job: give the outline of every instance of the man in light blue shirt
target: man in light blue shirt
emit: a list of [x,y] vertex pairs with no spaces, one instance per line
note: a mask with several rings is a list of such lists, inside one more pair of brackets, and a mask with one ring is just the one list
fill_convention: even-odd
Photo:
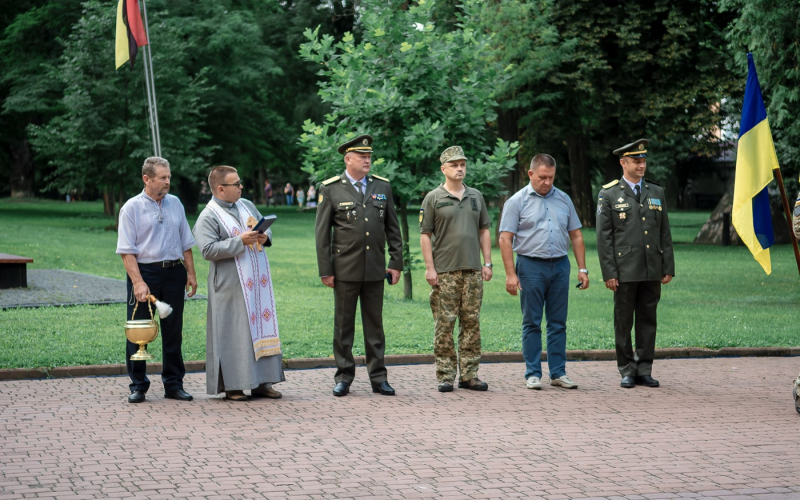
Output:
[[[150,319],[146,297],[151,294],[172,306],[173,313],[160,320],[163,358],[162,380],[166,398],[189,401],[194,398],[183,389],[185,368],[182,356],[182,326],[185,290],[191,298],[197,291],[197,282],[191,249],[195,244],[182,204],[177,197],[168,194],[171,176],[168,160],[158,157],[146,158],[142,170],[142,176],[145,186],[143,192],[127,201],[120,211],[116,254],[120,254],[128,276],[127,283],[128,304],[127,319],[131,319],[135,309],[136,319]],[[151,383],[146,374],[146,361],[131,361],[130,357],[139,349],[137,345],[127,341],[126,365],[131,381],[129,403],[142,403]],[[136,309],[137,302],[145,303]]]
[[[588,271],[585,267],[585,247],[580,229],[582,226],[569,196],[553,186],[557,162],[549,155],[540,153],[532,159],[528,174],[531,182],[505,202],[499,229],[501,253],[506,273],[506,291],[515,296],[520,290],[523,319],[522,332],[522,349],[526,367],[525,378],[528,389],[541,389],[541,352],[541,322],[545,308],[547,317],[547,351],[550,385],[572,389],[579,387],[566,374],[566,322],[568,307],[570,264],[567,254],[571,242],[578,267],[578,277],[582,291],[589,286]],[[518,254],[515,267],[513,253]]]

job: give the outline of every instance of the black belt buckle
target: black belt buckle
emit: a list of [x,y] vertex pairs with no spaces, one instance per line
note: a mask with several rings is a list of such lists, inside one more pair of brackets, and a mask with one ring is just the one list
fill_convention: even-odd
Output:
[[181,260],[173,260],[171,261],[162,261],[162,268],[171,268],[176,267],[180,264]]

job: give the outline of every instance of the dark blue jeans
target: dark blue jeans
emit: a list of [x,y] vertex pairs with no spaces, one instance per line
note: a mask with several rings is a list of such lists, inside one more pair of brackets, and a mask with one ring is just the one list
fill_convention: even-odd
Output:
[[[143,279],[150,289],[150,293],[160,300],[172,306],[173,312],[167,317],[159,320],[163,362],[162,369],[162,381],[166,392],[172,392],[183,389],[183,381],[185,374],[185,368],[182,356],[182,330],[185,288],[187,277],[187,270],[181,265],[167,269],[143,265],[139,265],[139,270]],[[129,387],[131,392],[139,390],[146,393],[151,385],[146,373],[146,361],[131,361],[130,357],[139,350],[138,345],[126,340],[126,359],[127,371],[131,380]],[[135,297],[131,305],[132,283],[129,276],[127,282],[128,303],[126,320],[130,319],[134,309]],[[134,319],[150,319],[147,303],[139,303]],[[154,319],[159,317],[153,304]]]
[[547,356],[550,378],[555,379],[565,375],[566,355],[566,323],[568,308],[570,265],[569,259],[565,256],[554,261],[518,256],[516,269],[522,290],[520,291],[523,320],[522,331],[522,351],[526,366],[525,378],[542,376],[541,359],[542,348],[541,325],[543,314],[546,314]]

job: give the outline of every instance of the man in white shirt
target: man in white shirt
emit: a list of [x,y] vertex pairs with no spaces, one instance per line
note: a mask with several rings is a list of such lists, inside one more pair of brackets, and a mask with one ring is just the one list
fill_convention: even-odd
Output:
[[[189,401],[194,398],[182,388],[185,369],[181,353],[184,292],[190,297],[196,293],[197,283],[191,248],[195,245],[181,201],[169,193],[171,175],[168,160],[158,157],[146,158],[142,170],[142,177],[145,184],[143,192],[127,201],[120,211],[116,254],[120,255],[127,273],[128,309],[126,318],[130,320],[136,308],[136,319],[150,319],[146,297],[151,294],[172,306],[173,313],[160,320],[163,357],[162,379],[166,398]],[[142,403],[150,385],[144,361],[131,361],[130,357],[139,349],[137,345],[127,341],[126,365],[131,381],[128,403]],[[135,308],[137,301],[146,303]]]

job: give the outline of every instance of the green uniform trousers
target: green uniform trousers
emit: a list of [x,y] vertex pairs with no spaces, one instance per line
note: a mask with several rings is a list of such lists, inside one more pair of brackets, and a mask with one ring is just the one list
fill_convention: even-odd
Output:
[[[455,380],[457,367],[460,371],[460,380],[467,381],[477,377],[481,354],[480,322],[479,318],[482,300],[483,286],[481,271],[467,270],[438,273],[439,285],[431,288],[430,303],[434,319],[434,349],[437,381],[451,383]],[[458,356],[455,350],[453,333],[456,319],[459,319],[458,348]]]
[[335,307],[333,352],[336,364],[335,382],[353,383],[355,375],[355,363],[352,351],[355,329],[356,306],[360,300],[366,360],[369,377],[372,383],[379,383],[387,380],[387,371],[384,364],[385,338],[382,320],[384,281],[353,282],[334,280]]
[[[640,282],[620,282],[617,290],[614,294],[614,316],[616,356],[619,371],[622,377],[651,375],[654,356],[657,324],[657,307],[661,293],[661,281],[642,281]],[[635,351],[632,344],[632,328],[635,333]]]

